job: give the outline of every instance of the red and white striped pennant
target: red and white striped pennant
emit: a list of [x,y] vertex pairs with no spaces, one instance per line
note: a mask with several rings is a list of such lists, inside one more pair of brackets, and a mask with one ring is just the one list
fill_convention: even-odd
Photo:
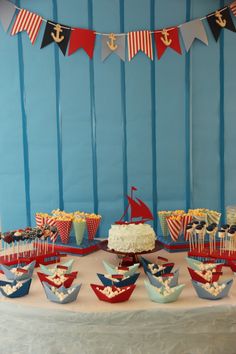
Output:
[[234,2],[230,4],[230,8],[234,16],[236,16],[236,1],[234,1]]
[[153,52],[152,41],[151,32],[146,30],[142,31],[129,32],[128,35],[128,58],[130,62],[134,56],[140,51],[144,52],[152,61],[153,59]]
[[26,31],[29,36],[31,43],[34,44],[40,29],[40,27],[42,23],[42,17],[36,14],[24,9],[21,9],[18,14],[14,23],[11,33],[11,35],[14,35],[20,32],[25,31]]
[[182,221],[180,220],[174,219],[170,219],[168,216],[166,220],[167,220],[168,227],[170,234],[171,238],[175,241],[177,241],[182,227]]

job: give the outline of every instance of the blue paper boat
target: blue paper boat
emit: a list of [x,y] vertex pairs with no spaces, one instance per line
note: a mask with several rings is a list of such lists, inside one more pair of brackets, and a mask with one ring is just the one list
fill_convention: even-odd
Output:
[[98,278],[99,278],[104,286],[110,286],[115,285],[117,287],[122,287],[131,285],[135,283],[138,278],[140,274],[141,273],[136,273],[123,280],[117,281],[112,281],[112,280],[105,277],[105,275],[97,273]]
[[[161,276],[163,274],[170,273],[174,266],[174,263],[163,263],[165,264],[161,264],[165,267],[163,270],[158,271],[152,275],[158,276]],[[153,263],[143,257],[140,258],[141,262],[141,263],[144,269],[144,271],[147,275],[147,272],[150,272],[150,268],[148,266],[149,264],[153,264]]]
[[179,285],[171,289],[174,289],[174,292],[167,296],[165,296],[157,292],[157,288],[145,280],[144,282],[150,299],[155,302],[162,303],[168,303],[177,301],[177,300],[180,295],[182,291],[185,286],[184,284]]
[[74,289],[74,291],[70,294],[69,294],[61,301],[53,292],[50,285],[45,282],[43,282],[43,287],[46,295],[49,301],[61,304],[65,304],[70,303],[76,301],[77,298],[82,284],[77,285],[69,288],[65,288],[66,287],[62,286],[56,290],[67,294],[69,289]]
[[[201,270],[201,265],[204,264],[204,263],[200,261],[193,258],[187,257],[186,258],[187,262],[190,268],[192,268],[194,270]],[[212,269],[219,265],[221,265],[221,263],[208,262],[213,264],[208,268],[211,269]]]
[[[178,285],[179,269],[178,269],[173,272],[173,276],[169,277],[165,277],[164,279],[168,279],[171,278],[171,280],[169,284],[170,287],[176,287]],[[163,284],[153,275],[149,272],[145,273],[147,274],[149,280],[152,285],[159,288],[163,286]]]
[[34,261],[32,262],[26,266],[24,266],[24,269],[27,270],[27,273],[23,273],[22,275],[18,275],[18,276],[11,272],[11,268],[13,268],[16,266],[10,266],[0,265],[0,268],[3,272],[5,276],[8,280],[12,280],[13,281],[15,280],[20,281],[28,279],[32,277],[34,269],[36,262],[37,261]]
[[[118,274],[118,269],[117,271],[116,266],[110,263],[103,261],[103,264],[107,272],[108,273],[112,275],[114,274]],[[126,276],[130,276],[134,274],[137,270],[139,266],[139,263],[137,263],[133,265],[126,268],[129,268],[129,270],[128,270],[123,274]]]
[[228,296],[228,294],[233,282],[233,278],[229,280],[223,282],[219,282],[220,285],[224,284],[226,285],[224,289],[216,296],[215,296],[211,294],[206,290],[202,288],[202,284],[195,281],[192,281],[192,283],[198,296],[203,299],[214,300],[218,300]]
[[17,298],[25,296],[29,293],[29,291],[32,279],[31,278],[27,280],[22,282],[23,284],[22,286],[13,293],[9,295],[5,293],[5,291],[1,288],[2,286],[11,285],[15,285],[19,282],[15,280],[13,282],[1,281],[0,282],[0,291],[3,296],[10,298]]
[[[74,259],[72,259],[65,262],[60,264],[60,265],[68,268],[65,273],[66,274],[67,274],[71,273],[74,261]],[[40,264],[40,268],[42,272],[43,273],[47,275],[52,275],[54,274],[53,270],[57,267],[56,266],[52,268],[50,268],[46,266]]]

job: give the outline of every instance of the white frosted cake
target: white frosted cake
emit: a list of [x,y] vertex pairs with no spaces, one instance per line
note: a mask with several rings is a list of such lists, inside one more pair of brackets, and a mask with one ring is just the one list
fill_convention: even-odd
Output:
[[140,252],[153,250],[155,246],[156,236],[154,231],[152,227],[148,224],[144,224],[140,223],[141,224],[132,224],[112,225],[109,231],[108,242],[108,248],[116,251],[128,253],[136,253]]

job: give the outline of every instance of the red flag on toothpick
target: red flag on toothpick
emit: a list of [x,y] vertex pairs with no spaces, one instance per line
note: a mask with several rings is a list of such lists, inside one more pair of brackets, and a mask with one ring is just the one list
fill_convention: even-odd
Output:
[[164,29],[160,31],[154,33],[154,37],[156,45],[158,59],[160,59],[168,47],[180,54],[182,54],[179,38],[179,32],[178,27],[173,27],[175,28]]
[[91,60],[92,58],[95,45],[96,34],[94,31],[90,30],[77,28],[73,28],[71,32],[69,48],[68,54],[69,56],[81,48],[87,53]]

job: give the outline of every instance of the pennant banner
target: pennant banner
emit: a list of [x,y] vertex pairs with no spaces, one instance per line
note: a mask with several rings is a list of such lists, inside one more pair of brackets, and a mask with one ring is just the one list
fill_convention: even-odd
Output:
[[128,58],[130,62],[134,56],[140,51],[144,52],[152,61],[153,59],[153,52],[152,43],[151,32],[149,31],[138,31],[134,32],[129,32],[128,35]]
[[55,42],[59,47],[64,55],[66,54],[67,47],[69,42],[71,32],[71,28],[70,27],[66,27],[60,24],[54,23],[50,21],[47,21],[43,39],[42,41],[41,48],[45,47],[53,42]]
[[112,33],[111,34],[102,36],[102,61],[104,61],[107,57],[113,53],[114,53],[120,57],[124,62],[125,60],[125,35],[121,35],[117,36]]
[[0,20],[2,24],[4,30],[6,33],[10,25],[14,15],[16,11],[14,4],[6,0],[0,0]]
[[86,52],[88,56],[92,59],[95,45],[96,34],[95,32],[90,30],[77,28],[73,28],[71,31],[70,42],[69,46],[68,55],[71,55],[79,49],[82,48]]
[[210,14],[200,19],[193,20],[175,27],[171,27],[166,29],[150,31],[151,30],[142,30],[119,34],[109,33],[102,33],[87,29],[73,28],[56,23],[45,19],[40,16],[25,9],[21,9],[14,5],[11,1],[5,0],[0,0],[0,21],[5,31],[7,31],[11,23],[17,9],[18,13],[11,31],[11,36],[23,31],[26,31],[29,36],[31,43],[34,44],[37,37],[43,21],[46,22],[41,48],[45,47],[53,42],[57,44],[64,55],[66,55],[67,48],[69,44],[68,56],[71,55],[81,48],[84,50],[91,59],[93,56],[95,45],[96,35],[101,35],[102,39],[102,48],[101,57],[103,61],[113,53],[117,55],[125,62],[126,40],[127,35],[128,55],[128,60],[131,61],[136,54],[141,51],[149,58],[153,61],[153,56],[152,33],[154,37],[158,59],[160,59],[168,47],[180,54],[182,54],[179,37],[179,28],[181,33],[186,50],[188,51],[196,38],[208,46],[208,38],[202,21],[206,18],[216,42],[218,40],[221,30],[225,28],[236,33],[236,29],[232,20],[230,10],[236,17],[236,0],[229,5]]
[[25,30],[28,34],[31,42],[33,45],[35,41],[39,32],[40,27],[42,23],[42,17],[26,10],[25,9],[21,9],[17,16],[12,29],[11,34],[12,35],[14,35]]
[[183,24],[180,29],[186,50],[188,52],[194,40],[197,39],[208,45],[208,40],[204,26],[201,20],[197,19]]
[[218,10],[215,12],[207,16],[207,20],[208,22],[214,37],[217,42],[218,39],[222,29],[227,29],[231,31],[235,32],[235,27],[231,17],[229,8],[227,6],[226,8]]
[[164,29],[161,31],[156,32],[154,35],[156,46],[158,59],[160,59],[168,47],[180,54],[182,54],[181,47],[180,48],[179,34],[178,27],[168,29]]

